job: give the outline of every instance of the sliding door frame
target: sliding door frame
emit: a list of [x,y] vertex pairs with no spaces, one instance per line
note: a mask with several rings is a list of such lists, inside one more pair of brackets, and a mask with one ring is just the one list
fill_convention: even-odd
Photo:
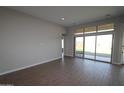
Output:
[[[95,37],[102,35],[112,35],[112,39],[111,46],[111,55],[110,59],[111,57],[110,62],[106,61],[99,60],[95,59],[97,61],[108,63],[112,63],[112,59],[113,51],[113,33],[109,34],[111,33],[107,34],[99,34]],[[96,39],[96,41],[97,41],[97,40]],[[97,42],[96,43],[97,45]],[[96,49],[97,49],[97,48],[96,47]],[[96,54],[96,51],[95,52]]]
[[[94,55],[94,59],[90,58],[85,58],[85,56],[82,58],[93,60],[95,60],[96,50],[95,48]],[[96,43],[96,35],[94,34],[92,35],[85,35],[84,38],[90,36],[94,36],[95,38],[95,45]],[[85,45],[87,44],[84,44],[84,56],[85,54]],[[93,47],[96,48],[96,45]],[[85,43],[85,40],[84,41]]]
[[[82,40],[83,46],[83,53],[82,51],[83,56],[81,57],[78,58],[80,58],[92,60],[97,61],[109,63],[112,63],[113,47],[114,37],[114,31],[104,32],[97,32],[96,30],[96,33],[91,33],[79,35],[75,35],[74,38],[74,57],[76,57],[78,56],[75,56],[75,52],[76,48],[75,50],[76,42],[75,44],[76,38],[77,37],[83,37],[83,42]],[[112,36],[112,40],[111,44],[112,42],[111,47],[111,58],[110,62],[100,60],[96,60],[96,55],[97,41],[97,36],[102,35],[108,35],[111,34]],[[84,57],[85,53],[85,37],[88,36],[95,36],[95,50],[94,55],[95,59],[86,58]]]

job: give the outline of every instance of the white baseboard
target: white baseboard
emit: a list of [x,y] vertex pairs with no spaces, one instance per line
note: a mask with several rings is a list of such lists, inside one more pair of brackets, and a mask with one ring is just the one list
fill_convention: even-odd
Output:
[[61,57],[57,57],[59,58],[55,58],[48,60],[47,60],[37,63],[30,65],[18,68],[7,71],[0,73],[0,76],[14,72],[28,68],[36,66],[42,64],[53,61],[59,59],[61,59]]

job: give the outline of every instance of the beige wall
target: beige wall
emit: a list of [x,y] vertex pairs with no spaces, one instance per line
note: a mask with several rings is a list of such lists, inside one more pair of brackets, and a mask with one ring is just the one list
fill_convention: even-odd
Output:
[[61,34],[65,32],[65,29],[62,27],[56,24],[51,23],[46,21],[43,21],[37,18],[27,15],[23,13],[8,9],[4,8],[0,8],[0,73],[8,72],[9,71],[23,67],[35,64],[40,63],[51,60],[56,59],[61,57]]

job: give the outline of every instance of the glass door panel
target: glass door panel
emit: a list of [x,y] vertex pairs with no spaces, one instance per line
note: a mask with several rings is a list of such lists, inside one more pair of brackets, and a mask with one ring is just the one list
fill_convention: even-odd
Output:
[[75,56],[78,57],[83,57],[83,37],[75,37]]
[[84,58],[95,59],[95,36],[86,36],[85,39],[85,47],[84,50],[85,48],[84,53]]
[[107,34],[109,35],[98,35],[97,38],[96,51],[96,60],[104,61],[109,62],[111,62],[111,57],[112,43],[112,34]]

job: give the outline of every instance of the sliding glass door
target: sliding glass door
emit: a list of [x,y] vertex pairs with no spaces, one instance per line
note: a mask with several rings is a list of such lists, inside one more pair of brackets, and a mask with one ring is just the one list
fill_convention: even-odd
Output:
[[95,59],[95,36],[87,36],[85,37],[85,41],[84,54],[84,58],[93,59]]
[[78,57],[90,59],[101,61],[107,62],[111,62],[111,58],[112,44],[112,34],[106,34],[104,35],[91,35],[87,36],[75,37],[75,56]]
[[111,58],[112,44],[112,34],[107,34],[109,35],[98,35],[97,38],[96,51],[96,60],[104,61],[109,62],[111,62]]
[[78,57],[83,57],[83,37],[75,37],[75,56]]
[[113,42],[112,38],[114,33],[114,24],[112,23],[108,23],[110,24],[100,24],[96,26],[80,27],[80,26],[76,28],[74,35],[75,35],[75,56],[79,57],[84,58],[95,60],[107,62],[111,62],[112,48],[112,40]]

